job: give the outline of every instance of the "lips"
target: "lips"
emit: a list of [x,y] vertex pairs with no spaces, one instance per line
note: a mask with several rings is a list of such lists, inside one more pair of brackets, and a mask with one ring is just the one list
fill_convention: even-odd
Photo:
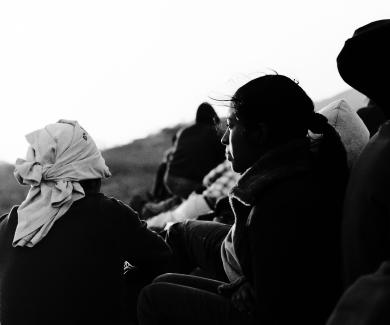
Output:
[[225,154],[226,158],[228,161],[232,161],[233,159],[232,154],[231,156],[230,152],[226,152]]

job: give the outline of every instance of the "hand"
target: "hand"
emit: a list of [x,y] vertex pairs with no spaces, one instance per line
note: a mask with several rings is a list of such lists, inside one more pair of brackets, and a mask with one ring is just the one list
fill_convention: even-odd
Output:
[[254,291],[251,285],[248,281],[244,281],[236,290],[232,295],[231,298],[232,303],[240,312],[244,312],[250,314],[254,311],[255,301],[255,296]]

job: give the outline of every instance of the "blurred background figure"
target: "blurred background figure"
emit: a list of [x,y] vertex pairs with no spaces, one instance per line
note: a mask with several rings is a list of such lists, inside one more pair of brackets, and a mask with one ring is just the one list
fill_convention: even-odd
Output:
[[[160,229],[165,227],[167,223],[171,224],[175,222],[179,222],[187,220],[196,219],[202,215],[203,219],[207,218],[210,220],[217,218],[222,221],[233,224],[234,218],[226,218],[226,213],[218,214],[210,214],[217,210],[217,201],[227,196],[229,192],[238,181],[239,175],[232,170],[229,162],[227,160],[220,164],[212,170],[204,177],[203,182],[205,189],[202,193],[198,193],[194,192],[178,206],[168,211],[162,213],[147,220],[148,227]],[[222,202],[218,207],[222,208]]]
[[205,102],[200,105],[197,109],[195,123],[178,131],[173,147],[169,149],[166,154],[166,165],[161,167],[166,171],[163,177],[163,183],[161,182],[162,170],[159,171],[155,188],[168,192],[169,197],[163,201],[146,203],[142,209],[142,214],[143,218],[147,219],[158,214],[169,210],[180,204],[184,200],[193,192],[202,192],[203,188],[202,180],[205,175],[225,159],[224,149],[220,142],[222,133],[219,127],[220,119],[210,104]]
[[171,158],[168,164],[165,176],[165,182],[168,189],[172,194],[184,199],[192,192],[202,187],[202,182],[203,178],[211,169],[215,167],[225,159],[224,148],[220,142],[221,134],[218,127],[220,121],[218,116],[211,105],[205,102],[200,105],[197,109],[195,123],[182,129],[178,132]]

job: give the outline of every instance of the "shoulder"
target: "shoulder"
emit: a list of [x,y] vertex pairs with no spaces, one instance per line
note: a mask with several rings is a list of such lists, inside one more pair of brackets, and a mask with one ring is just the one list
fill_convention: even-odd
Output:
[[119,200],[115,198],[106,196],[102,194],[101,195],[98,203],[101,216],[102,216],[107,224],[109,222],[114,225],[120,225],[125,232],[127,228],[134,230],[143,225],[137,213],[131,207]]
[[256,202],[260,201],[261,202],[271,200],[276,197],[278,200],[285,201],[297,200],[297,198],[299,202],[303,194],[311,196],[314,194],[312,189],[319,189],[321,182],[320,178],[316,175],[314,171],[308,171],[307,173],[303,173],[295,175],[291,177],[286,178],[279,182],[275,184],[270,186],[257,198]]
[[17,210],[19,207],[20,206],[16,205],[12,207],[9,212],[4,214],[0,216],[0,223],[6,220],[8,218],[6,217],[13,218],[15,216],[17,216]]
[[179,138],[187,135],[192,133],[197,127],[196,124],[194,124],[184,127],[177,132],[177,138]]
[[0,223],[4,221],[8,215],[9,214],[4,214],[0,216]]
[[4,214],[0,216],[0,232],[2,232],[7,229],[10,231],[14,232],[18,222],[17,210],[19,206],[13,206],[10,211],[9,213]]
[[290,178],[271,186],[255,199],[255,203],[250,214],[261,214],[263,220],[268,214],[270,218],[284,217],[286,213],[290,215],[294,212],[308,210],[316,204],[318,203],[318,196],[320,196],[324,189],[320,181],[316,180],[315,176],[311,173],[307,173]]
[[102,194],[100,195],[99,196],[99,203],[101,208],[106,211],[110,211],[121,214],[126,215],[138,216],[136,212],[129,206],[121,201],[113,197],[107,197],[106,195]]

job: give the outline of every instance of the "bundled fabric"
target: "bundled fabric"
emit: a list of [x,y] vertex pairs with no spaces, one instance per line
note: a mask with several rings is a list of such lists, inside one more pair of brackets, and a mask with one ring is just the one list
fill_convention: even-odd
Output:
[[168,224],[171,224],[175,222],[180,222],[185,220],[194,219],[203,214],[211,212],[215,207],[217,200],[225,196],[227,196],[230,190],[237,182],[239,178],[239,174],[235,173],[231,168],[230,163],[226,160],[210,171],[203,179],[203,183],[206,188],[200,195],[194,192],[184,201],[177,207],[171,210],[159,214],[147,220],[148,227],[163,228]]
[[54,223],[66,213],[74,202],[84,197],[85,193],[79,181],[90,179],[98,179],[111,176],[109,170],[94,141],[84,129],[75,121],[61,120],[57,123],[48,125],[44,128],[28,134],[26,138],[30,145],[26,159],[17,159],[14,174],[20,184],[31,185],[29,193],[18,209],[18,222],[12,246],[22,246],[33,247],[47,235]]
[[345,100],[337,100],[324,107],[317,112],[328,118],[328,123],[334,127],[339,134],[347,154],[348,166],[351,168],[354,164],[367,143],[368,143],[370,134],[367,128],[359,116],[348,104]]
[[203,191],[202,195],[208,198],[208,200],[212,200],[216,202],[220,198],[228,195],[231,189],[237,182],[239,178],[239,174],[233,171],[228,160],[226,160],[220,164],[209,172],[203,179],[203,183],[207,188]]

